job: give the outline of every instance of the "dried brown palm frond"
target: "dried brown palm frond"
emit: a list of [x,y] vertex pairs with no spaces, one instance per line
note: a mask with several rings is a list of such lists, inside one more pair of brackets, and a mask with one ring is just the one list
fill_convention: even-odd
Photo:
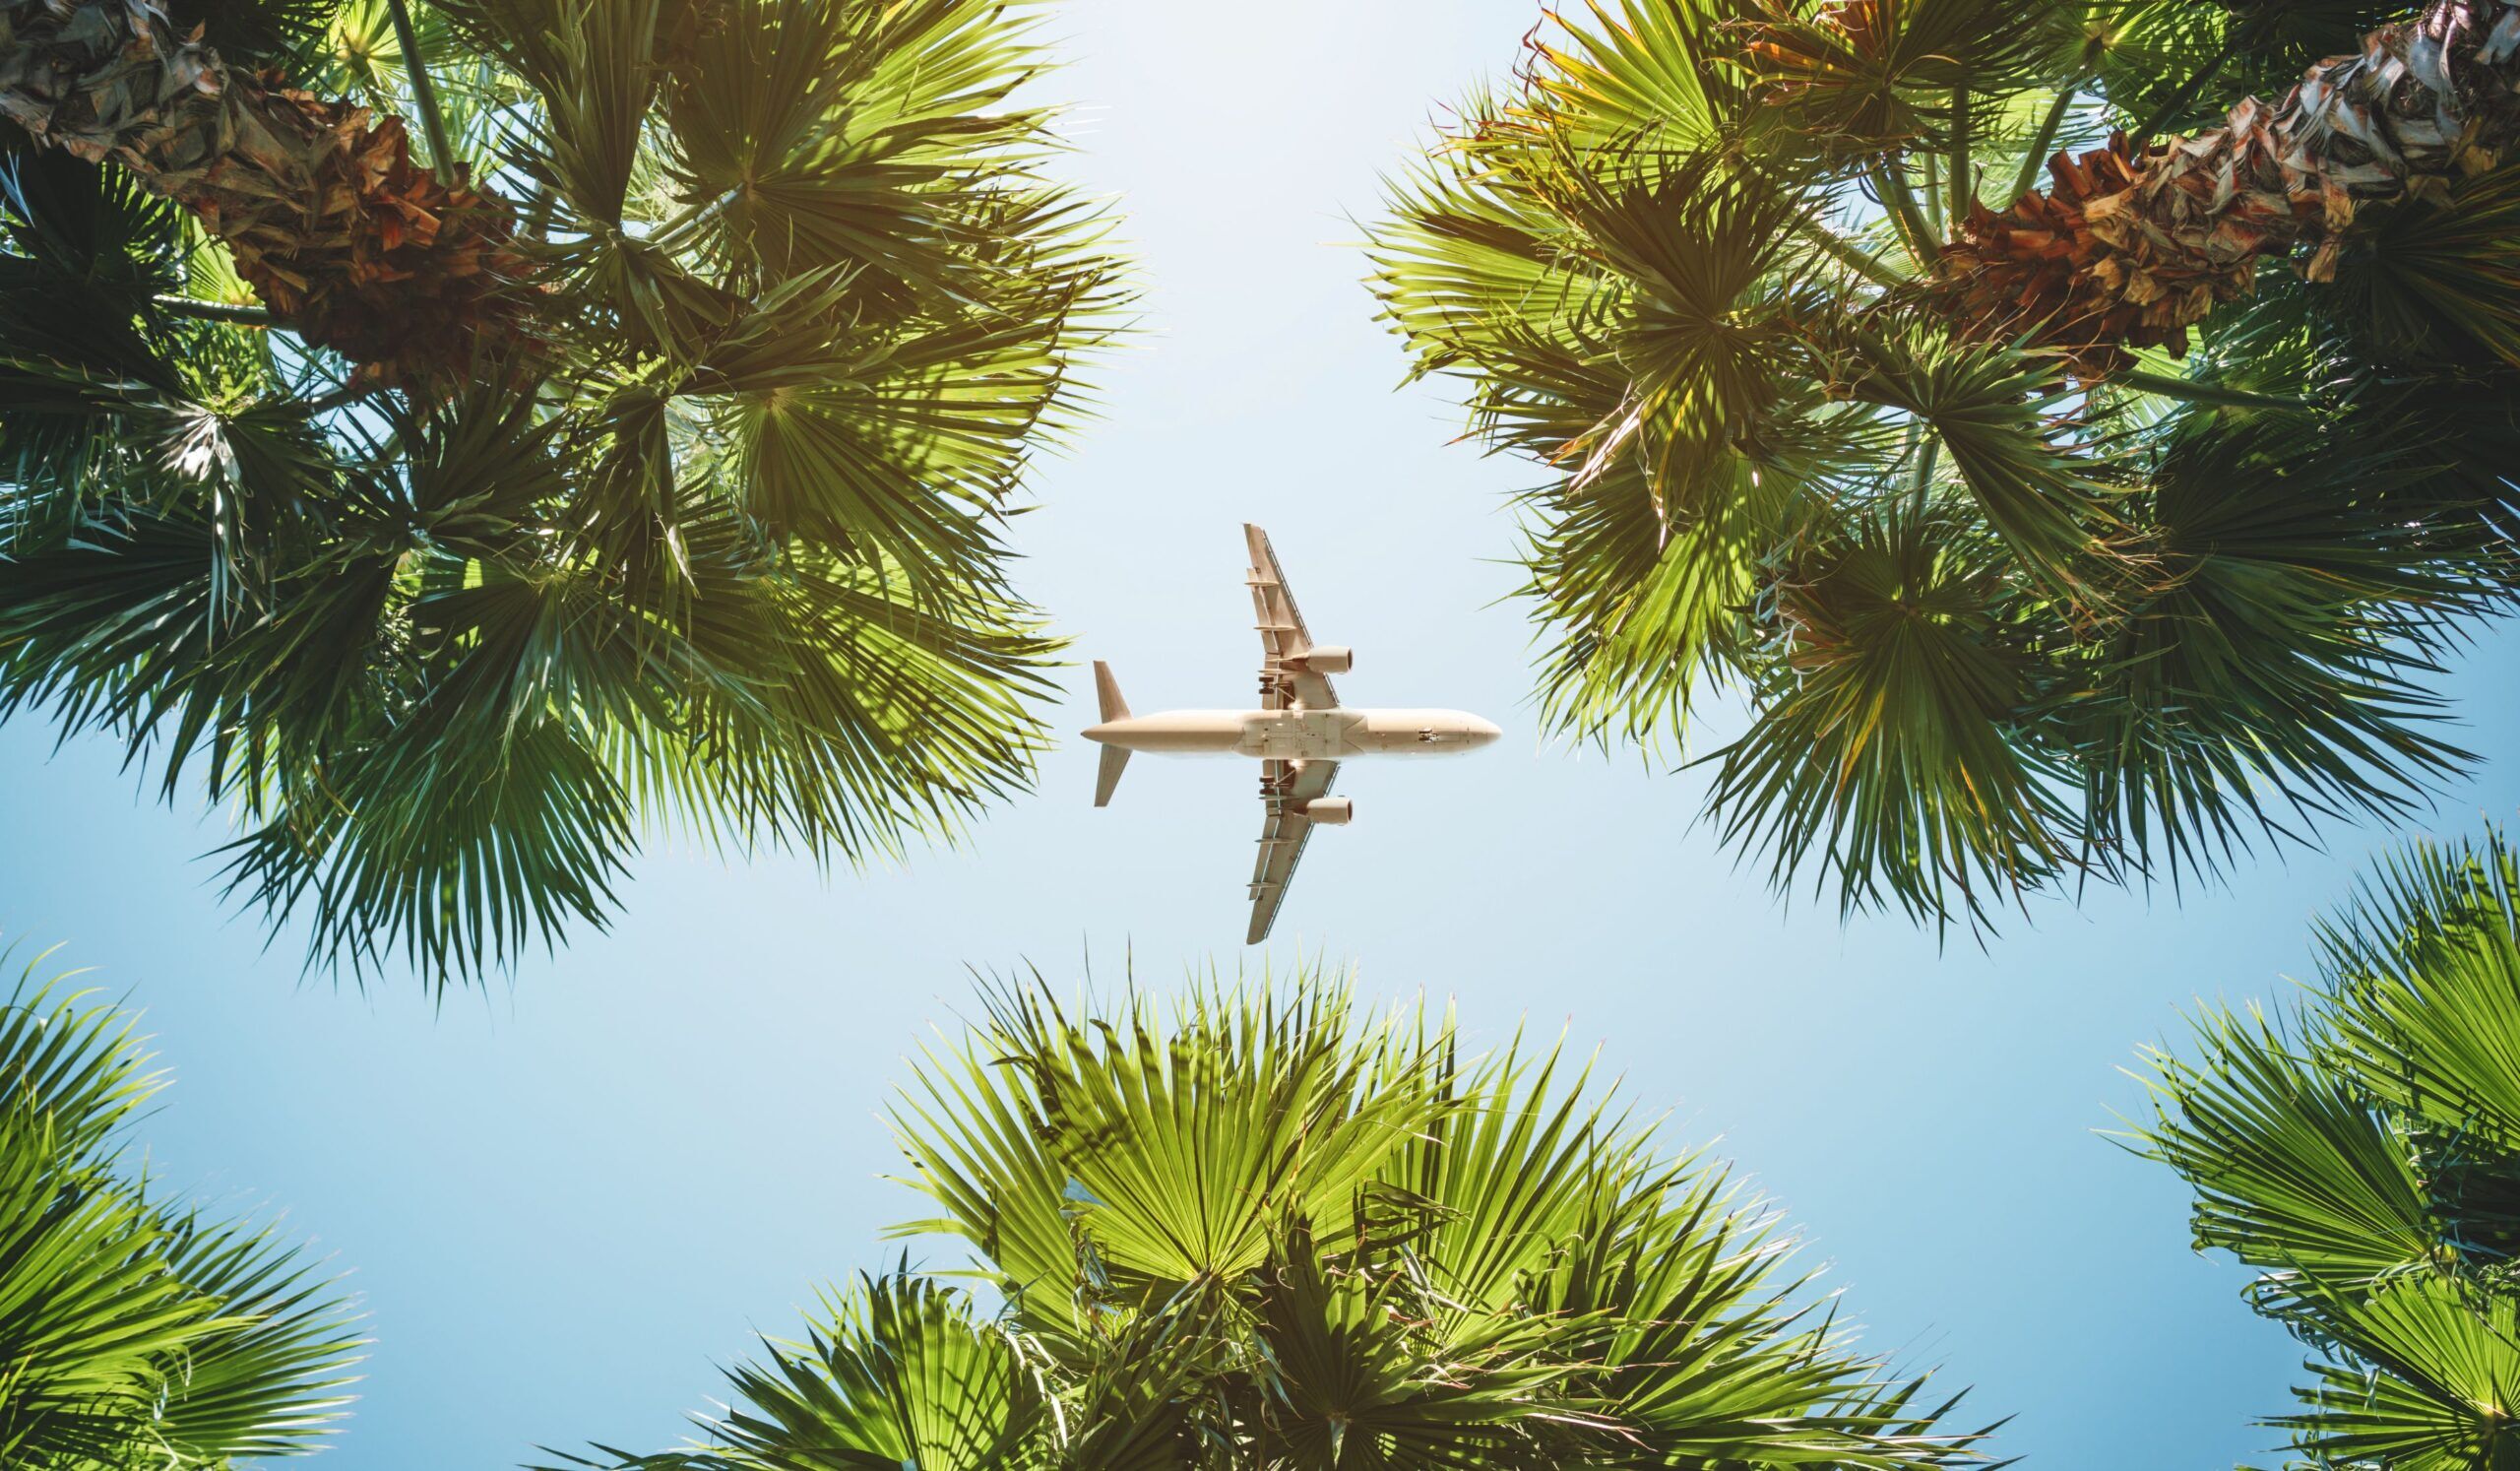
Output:
[[2245,97],[2231,109],[2223,126],[2193,136],[2139,143],[2117,133],[2102,149],[2050,160],[2051,189],[2028,193],[1999,212],[1977,205],[1938,263],[1947,309],[1972,334],[2007,337],[2026,331],[2067,354],[2087,379],[2130,365],[2132,350],[2156,346],[2183,353],[2189,329],[2222,303],[2247,294],[2261,261],[2301,252],[2301,270],[2314,283],[2333,279],[2347,229],[2366,204],[2407,199],[2443,202],[2454,181],[2494,169],[2520,131],[2520,7],[2509,0],[2434,0],[2419,16],[2370,32],[2359,52],[2320,60],[2279,105]]
[[369,381],[426,383],[459,381],[477,357],[500,357],[522,329],[525,310],[517,290],[531,269],[514,244],[510,203],[466,181],[461,165],[449,165],[450,183],[414,162],[402,120],[286,86],[276,73],[247,74],[229,66],[196,32],[181,34],[159,0],[18,0],[0,6],[0,112],[37,144],[128,169],[151,190],[185,207],[234,254],[237,271],[284,326],[356,361]]

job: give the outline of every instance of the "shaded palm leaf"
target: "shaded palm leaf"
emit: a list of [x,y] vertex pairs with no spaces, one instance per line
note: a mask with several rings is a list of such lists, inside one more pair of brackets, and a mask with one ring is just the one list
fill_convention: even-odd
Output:
[[237,319],[229,254],[110,169],[44,155],[9,162],[0,281],[0,712],[33,711],[122,739],[171,795],[192,778],[244,814],[224,877],[274,924],[306,920],[311,965],[411,965],[431,987],[468,980],[609,916],[643,830],[678,824],[709,842],[858,864],[956,838],[976,811],[1030,784],[1057,642],[1010,586],[1004,533],[1034,454],[1075,421],[1074,364],[1103,339],[1118,293],[1099,212],[1044,176],[1048,116],[1011,96],[1044,67],[1026,9],[957,0],[880,7],[823,1],[456,0],[420,9],[408,56],[386,0],[353,0],[292,63],[309,82],[422,113],[424,74],[451,151],[518,197],[513,245],[532,265],[517,331],[465,337],[461,384],[363,374],[313,338]]

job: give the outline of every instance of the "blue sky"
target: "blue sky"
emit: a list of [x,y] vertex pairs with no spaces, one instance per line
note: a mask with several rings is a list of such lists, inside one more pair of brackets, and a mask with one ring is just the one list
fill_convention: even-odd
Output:
[[[2309,969],[2305,927],[2384,835],[2332,830],[2329,853],[2263,858],[2222,891],[2046,905],[1984,948],[1772,896],[1693,823],[1702,777],[1543,743],[1527,702],[1526,622],[1509,604],[1510,496],[1533,473],[1455,441],[1460,417],[1440,387],[1397,391],[1402,354],[1372,318],[1354,227],[1445,99],[1508,68],[1538,13],[1529,0],[1300,0],[1260,8],[1081,0],[1060,7],[1078,178],[1121,198],[1147,290],[1145,338],[1101,371],[1104,417],[1039,479],[1040,509],[1020,519],[1021,582],[1144,709],[1238,701],[1255,666],[1236,525],[1267,525],[1318,636],[1358,648],[1353,702],[1464,707],[1497,720],[1507,738],[1466,761],[1351,770],[1357,824],[1316,841],[1266,961],[1353,960],[1367,994],[1454,996],[1474,1037],[1562,1027],[1668,1119],[1673,1148],[1710,1141],[1789,1209],[1873,1346],[1941,1366],[1984,1417],[2016,1416],[1999,1444],[2045,1468],[2221,1467],[2260,1452],[2298,1352],[2241,1308],[2236,1269],[2191,1255],[2176,1182],[2093,1134],[2142,1096],[2116,1069],[2195,995],[2275,995]],[[1109,811],[1090,808],[1094,751],[1074,741],[1048,759],[1040,792],[988,818],[963,849],[863,877],[660,847],[638,864],[621,923],[438,1011],[401,975],[359,991],[298,978],[295,942],[225,915],[199,855],[222,834],[216,820],[144,801],[112,749],[22,721],[0,732],[0,927],[141,1004],[178,1085],[142,1133],[160,1179],[237,1207],[270,1206],[352,1273],[377,1340],[357,1416],[325,1463],[342,1471],[514,1465],[539,1444],[664,1445],[758,1331],[787,1332],[817,1283],[891,1259],[880,1229],[916,1211],[878,1115],[923,1030],[969,1009],[971,970],[1119,974],[1236,964],[1256,802],[1241,767],[1139,759]],[[2423,826],[2454,835],[2520,805],[2509,634],[2491,631],[2457,674],[2466,744],[2496,758]],[[1091,723],[1091,680],[1079,666],[1061,729]]]

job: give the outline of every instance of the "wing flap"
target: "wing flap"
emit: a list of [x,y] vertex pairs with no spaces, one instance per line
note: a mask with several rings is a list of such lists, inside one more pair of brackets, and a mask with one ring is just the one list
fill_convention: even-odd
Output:
[[1265,531],[1254,525],[1244,524],[1250,565],[1245,578],[1253,595],[1256,628],[1262,639],[1264,658],[1260,678],[1260,691],[1265,709],[1282,710],[1297,704],[1314,710],[1337,707],[1337,691],[1326,676],[1297,668],[1292,663],[1312,648],[1311,638]]
[[1319,760],[1298,763],[1273,759],[1265,763],[1260,787],[1265,809],[1264,824],[1250,889],[1252,912],[1245,944],[1258,944],[1269,935],[1315,824],[1302,815],[1300,805],[1328,794],[1336,781],[1338,762]]

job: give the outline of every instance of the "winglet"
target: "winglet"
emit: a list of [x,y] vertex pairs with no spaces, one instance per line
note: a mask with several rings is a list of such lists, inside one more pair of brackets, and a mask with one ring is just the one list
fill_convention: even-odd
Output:
[[1102,661],[1096,661],[1094,665],[1101,722],[1106,723],[1129,718],[1130,712],[1108,665]]
[[1102,749],[1095,805],[1099,807],[1107,806],[1131,753],[1128,747],[1105,744]]

